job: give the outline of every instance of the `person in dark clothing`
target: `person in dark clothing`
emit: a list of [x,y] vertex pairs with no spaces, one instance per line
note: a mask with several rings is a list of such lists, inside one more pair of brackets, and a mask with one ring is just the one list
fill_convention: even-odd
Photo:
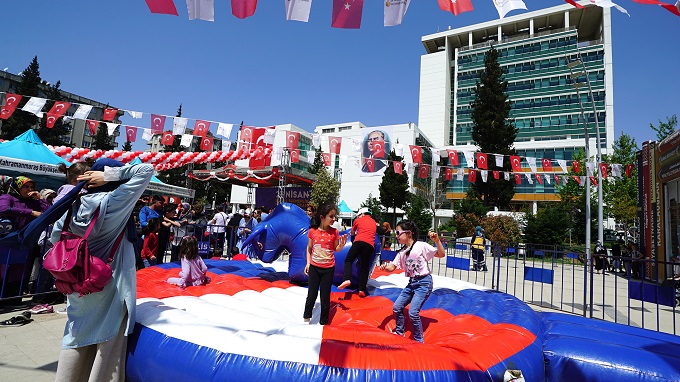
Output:
[[606,249],[599,240],[597,241],[593,258],[595,263],[595,271],[599,274],[601,270],[603,274],[607,274],[605,272],[607,259],[606,258],[608,253]]
[[344,264],[344,280],[337,288],[342,289],[347,288],[351,283],[352,267],[354,262],[358,257],[359,275],[359,279],[358,292],[360,297],[367,297],[367,290],[366,290],[371,263],[375,249],[374,247],[375,237],[377,230],[377,225],[368,208],[364,207],[358,211],[358,216],[355,220],[350,233],[355,236]]
[[157,264],[163,264],[164,258],[170,239],[170,227],[174,225],[175,226],[181,225],[175,220],[177,212],[177,206],[173,204],[168,204],[164,206],[164,213],[163,217],[158,219],[161,223],[160,228],[158,235],[158,249],[156,259],[157,257]]

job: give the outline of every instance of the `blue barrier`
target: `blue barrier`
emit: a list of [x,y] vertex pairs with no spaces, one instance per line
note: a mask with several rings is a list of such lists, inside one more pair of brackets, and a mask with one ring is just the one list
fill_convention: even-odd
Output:
[[547,269],[535,267],[524,267],[524,279],[528,281],[532,281],[544,283],[549,284],[553,284],[554,278],[554,271]]
[[380,258],[383,261],[392,261],[395,259],[397,252],[398,251],[386,250],[383,249],[381,253]]
[[628,281],[628,289],[629,297],[633,299],[657,304],[672,307],[675,305],[675,289],[671,287],[635,281]]
[[469,271],[470,269],[470,260],[471,259],[467,258],[452,256],[447,256],[446,265],[447,268],[452,268],[465,270]]

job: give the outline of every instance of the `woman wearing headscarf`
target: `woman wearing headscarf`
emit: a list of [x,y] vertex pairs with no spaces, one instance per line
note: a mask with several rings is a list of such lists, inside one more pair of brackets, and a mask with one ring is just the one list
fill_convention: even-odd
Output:
[[[119,235],[124,232],[110,264],[113,272],[112,278],[101,292],[80,296],[76,293],[68,295],[67,310],[68,316],[57,368],[56,381],[124,381],[127,337],[133,330],[136,304],[135,254],[133,244],[136,239],[134,221],[131,215],[136,200],[141,196],[153,174],[153,167],[148,164],[125,166],[120,162],[109,159],[100,159],[77,180],[86,182],[87,194],[79,195],[79,188],[73,189],[61,202],[68,203],[73,200],[69,231],[77,235],[83,235],[99,212],[87,241],[91,255],[107,261]],[[50,240],[53,244],[59,240],[66,216],[62,216],[55,224]]]
[[[0,216],[11,221],[13,230],[19,230],[35,219],[50,207],[50,203],[42,198],[40,193],[36,190],[34,181],[26,176],[19,176],[9,183],[8,193],[0,195]],[[19,291],[28,291],[29,287],[30,275],[34,274],[33,269],[36,262],[40,255],[40,247],[35,242],[29,247],[26,261],[21,272],[24,274],[23,283],[19,280],[18,282],[8,279],[4,295],[10,297],[19,295]],[[12,273],[19,273],[18,268],[12,271]]]

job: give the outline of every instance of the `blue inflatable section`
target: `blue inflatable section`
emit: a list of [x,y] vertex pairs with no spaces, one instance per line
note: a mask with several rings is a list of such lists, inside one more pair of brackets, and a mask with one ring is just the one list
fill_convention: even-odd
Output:
[[[292,203],[281,203],[267,217],[254,228],[249,237],[245,240],[244,245],[250,245],[252,250],[260,260],[266,263],[270,263],[278,259],[285,250],[290,253],[289,266],[289,276],[291,281],[297,283],[307,283],[308,277],[303,273],[306,265],[306,251],[308,243],[307,235],[309,228],[310,220],[305,211]],[[336,263],[333,284],[338,285],[343,282],[344,263],[351,246],[351,241],[349,237],[345,246],[341,251],[335,253]],[[352,286],[358,285],[358,261],[354,261],[352,272]],[[371,265],[375,263],[380,254],[381,245],[377,234],[375,244],[376,251],[371,260]],[[341,231],[341,235],[348,235],[349,231]],[[262,244],[262,249],[257,244],[258,242]]]

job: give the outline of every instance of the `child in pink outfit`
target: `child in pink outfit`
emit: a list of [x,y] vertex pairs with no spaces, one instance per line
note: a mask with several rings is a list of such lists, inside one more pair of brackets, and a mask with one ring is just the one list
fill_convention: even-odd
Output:
[[197,239],[192,236],[185,236],[180,243],[179,248],[179,253],[181,260],[181,270],[178,278],[169,278],[166,282],[185,288],[188,286],[195,286],[208,284],[210,282],[210,278],[206,275],[207,271],[207,267],[200,256],[198,256],[198,246]]

